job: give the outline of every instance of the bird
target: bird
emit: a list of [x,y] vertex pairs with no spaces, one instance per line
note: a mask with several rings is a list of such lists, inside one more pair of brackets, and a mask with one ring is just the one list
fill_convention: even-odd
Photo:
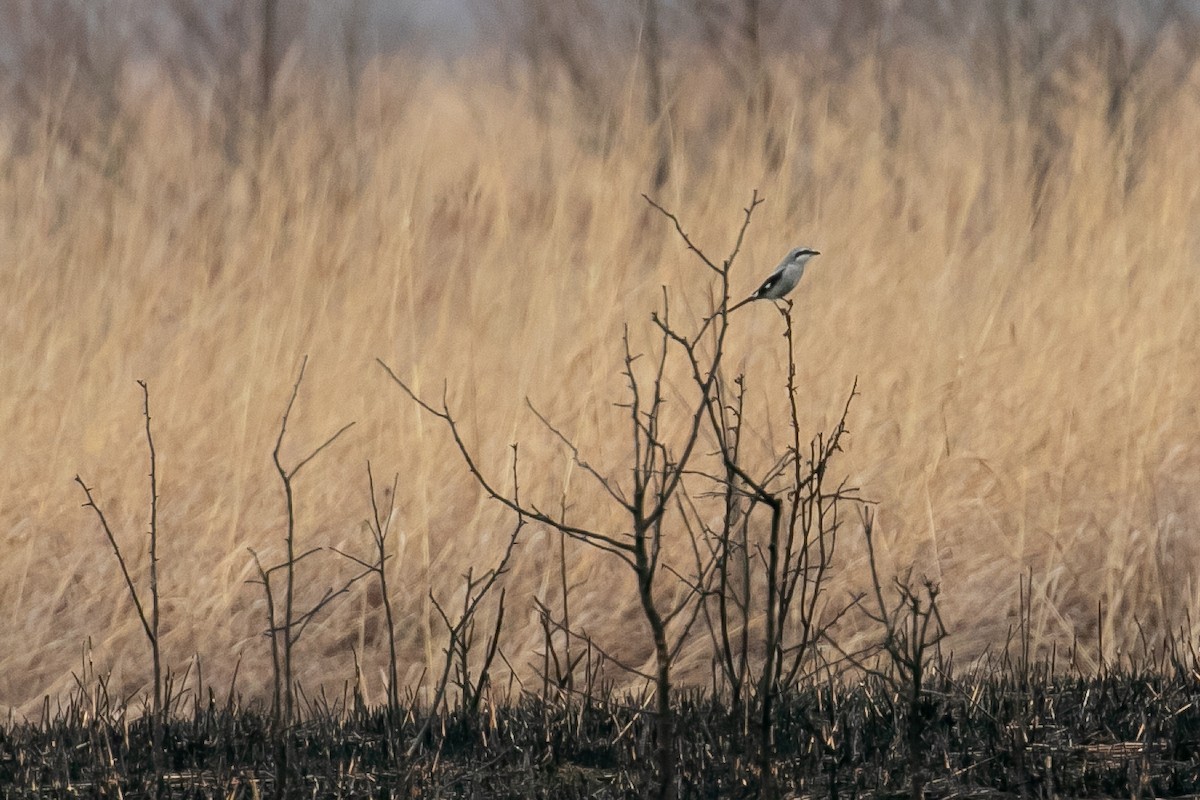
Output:
[[806,265],[811,258],[821,254],[817,251],[807,247],[796,247],[789,251],[785,257],[763,282],[758,289],[745,299],[737,303],[728,310],[730,312],[754,300],[767,299],[774,300],[782,298],[794,289],[803,275]]

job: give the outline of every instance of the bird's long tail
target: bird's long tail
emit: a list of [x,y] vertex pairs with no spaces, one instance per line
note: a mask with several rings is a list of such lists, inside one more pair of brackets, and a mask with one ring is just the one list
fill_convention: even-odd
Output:
[[752,295],[736,303],[732,306],[727,309],[726,314],[731,313],[735,310],[757,299],[756,295]]

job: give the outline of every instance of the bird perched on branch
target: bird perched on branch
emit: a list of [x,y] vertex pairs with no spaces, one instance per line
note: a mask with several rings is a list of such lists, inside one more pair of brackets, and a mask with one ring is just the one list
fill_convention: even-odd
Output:
[[802,277],[807,263],[813,256],[820,255],[818,251],[805,247],[799,247],[791,250],[753,294],[729,308],[730,312],[754,300],[766,299],[773,300],[782,298],[794,289]]

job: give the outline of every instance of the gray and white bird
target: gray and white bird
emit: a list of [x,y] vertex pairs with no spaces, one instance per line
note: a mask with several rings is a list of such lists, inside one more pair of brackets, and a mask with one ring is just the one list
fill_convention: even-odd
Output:
[[791,250],[754,293],[729,309],[730,312],[752,301],[763,299],[775,300],[783,297],[793,290],[803,275],[807,262],[813,257],[821,253],[808,247],[798,247]]

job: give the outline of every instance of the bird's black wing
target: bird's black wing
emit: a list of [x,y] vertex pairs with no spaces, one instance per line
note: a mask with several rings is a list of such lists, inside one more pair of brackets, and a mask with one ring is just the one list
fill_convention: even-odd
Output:
[[778,282],[782,275],[782,269],[778,269],[770,275],[754,293],[753,297],[760,297],[772,289]]

